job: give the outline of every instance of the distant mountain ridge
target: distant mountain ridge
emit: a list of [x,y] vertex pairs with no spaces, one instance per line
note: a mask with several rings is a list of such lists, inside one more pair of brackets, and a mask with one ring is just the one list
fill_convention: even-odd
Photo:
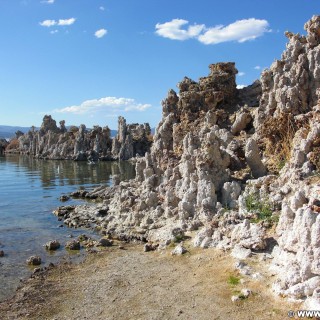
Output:
[[[0,125],[0,138],[11,138],[15,136],[15,132],[16,132],[19,130],[24,133],[28,132],[29,131],[31,127],[24,127],[16,126]],[[36,128],[37,131],[40,128]]]
[[[10,126],[7,125],[0,125],[0,138],[11,138],[15,136],[15,132],[16,132],[19,130],[24,133],[28,132],[31,128],[31,127]],[[111,137],[115,137],[117,134],[117,130],[111,130]],[[154,134],[155,130],[153,127],[151,130],[152,134]],[[39,126],[34,129],[39,130]],[[70,128],[68,127],[67,127],[68,129]]]
[[[0,125],[0,138],[11,138],[15,136],[15,132],[16,132],[19,130],[24,133],[28,132],[31,128],[31,127],[10,126],[5,125]],[[116,136],[117,132],[117,130],[111,130],[111,137],[112,137]],[[35,130],[39,130],[39,127],[36,127]],[[68,125],[67,128],[69,129]],[[90,129],[89,127],[88,129]]]

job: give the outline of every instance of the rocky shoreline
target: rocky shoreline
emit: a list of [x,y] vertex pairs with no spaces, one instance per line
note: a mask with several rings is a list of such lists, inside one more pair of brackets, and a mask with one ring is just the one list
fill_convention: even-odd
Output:
[[[250,275],[256,274],[247,267],[253,256],[260,256],[269,270],[266,278],[275,294],[303,303],[303,309],[320,310],[320,40],[320,16],[315,16],[305,24],[306,36],[286,32],[288,44],[280,59],[275,61],[270,68],[263,71],[260,80],[243,89],[237,89],[236,80],[237,69],[232,61],[209,65],[210,75],[200,78],[197,82],[186,77],[178,84],[179,93],[171,89],[162,103],[162,118],[156,130],[150,150],[144,149],[145,155],[136,159],[136,178],[129,181],[119,181],[115,175],[113,187],[102,186],[92,191],[76,191],[71,196],[95,200],[89,204],[74,206],[63,205],[53,213],[69,227],[84,227],[97,229],[106,237],[115,241],[130,241],[137,240],[145,242],[150,250],[160,251],[189,238],[191,233],[193,248],[215,248],[229,253],[236,259],[239,272]],[[130,138],[125,137],[125,130],[119,129],[117,138],[111,147],[120,158],[132,158],[134,154]],[[80,128],[70,152],[78,161],[82,151],[78,148],[80,141],[86,141],[84,128]],[[28,145],[27,150],[41,147],[40,141],[56,137],[50,129],[42,137],[29,135],[37,143]],[[96,146],[101,146],[99,138],[103,132],[93,135],[96,151],[100,155]],[[61,144],[55,145],[53,155],[61,155]],[[47,156],[46,152],[32,151],[33,155]],[[144,127],[143,136],[148,136],[149,130]],[[24,138],[19,137],[19,143],[24,144]],[[185,251],[180,247],[177,252]]]

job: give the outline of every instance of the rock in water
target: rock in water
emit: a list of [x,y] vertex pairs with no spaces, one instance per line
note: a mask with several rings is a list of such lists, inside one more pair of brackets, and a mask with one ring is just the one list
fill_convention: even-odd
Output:
[[41,258],[38,256],[32,256],[28,258],[26,262],[27,262],[28,265],[34,265],[32,266],[40,265],[41,263]]
[[67,242],[65,247],[70,250],[80,250],[80,242],[77,240],[72,240],[68,242]]
[[52,251],[56,250],[60,248],[60,244],[58,240],[51,240],[53,241],[49,241],[48,244],[47,242],[45,246],[47,250]]

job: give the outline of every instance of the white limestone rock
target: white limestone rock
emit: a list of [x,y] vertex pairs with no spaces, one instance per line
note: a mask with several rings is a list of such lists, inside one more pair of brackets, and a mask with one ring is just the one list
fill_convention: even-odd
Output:
[[244,260],[250,257],[251,257],[252,253],[250,249],[245,248],[238,244],[236,245],[235,245],[231,252],[231,254],[234,258],[242,260]]

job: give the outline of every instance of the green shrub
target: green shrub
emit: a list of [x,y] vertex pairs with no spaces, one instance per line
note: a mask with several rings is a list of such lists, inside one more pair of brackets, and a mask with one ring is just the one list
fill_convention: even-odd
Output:
[[236,277],[237,276],[230,275],[227,282],[231,285],[235,286],[239,284],[240,282],[240,278]]
[[273,223],[275,219],[273,216],[273,208],[272,204],[267,200],[269,199],[260,199],[258,193],[251,193],[245,197],[245,203],[247,211],[254,214],[257,217],[252,219],[252,222],[257,222],[266,220]]

